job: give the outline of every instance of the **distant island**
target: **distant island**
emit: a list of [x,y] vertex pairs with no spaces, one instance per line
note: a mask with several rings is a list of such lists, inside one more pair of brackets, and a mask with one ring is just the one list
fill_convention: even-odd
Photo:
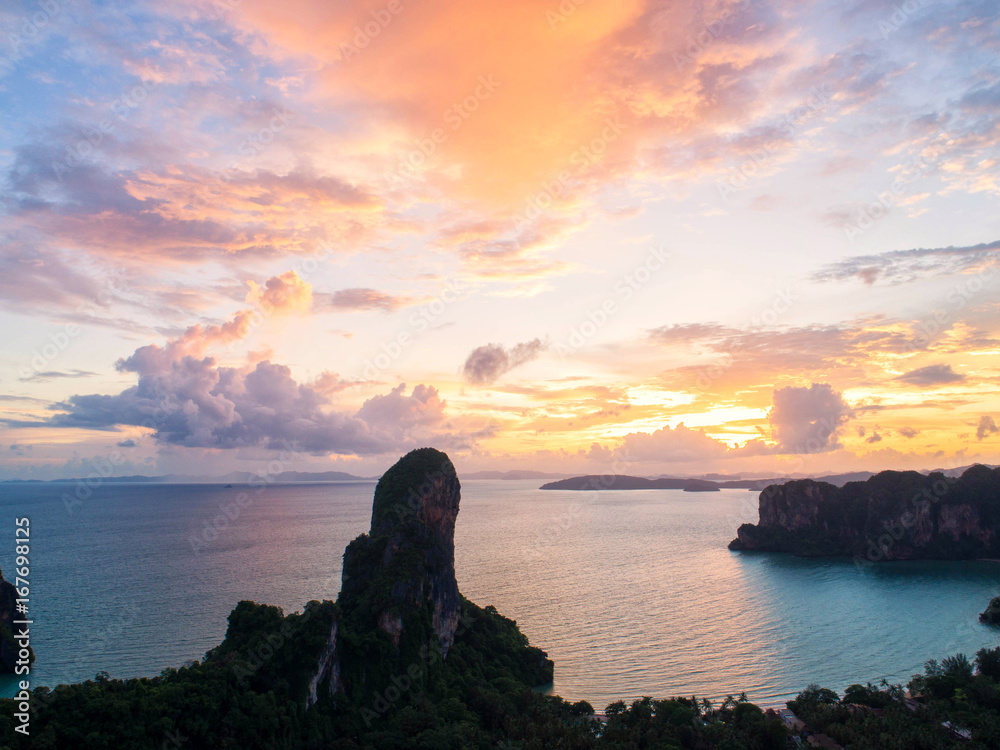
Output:
[[[235,471],[220,475],[195,475],[171,474],[154,476],[138,475],[104,477],[101,482],[131,484],[142,483],[165,484],[222,484],[228,486],[247,484],[253,485],[265,481],[269,484],[352,482],[378,482],[379,476],[360,476],[338,471],[313,472],[297,471],[283,471],[275,474],[241,471]],[[567,477],[567,473],[558,473],[529,470],[509,470],[505,471],[488,470],[465,474],[465,480],[525,480],[556,479]],[[84,478],[64,478],[51,480],[29,479],[16,479],[0,480],[0,483],[35,484],[62,483],[88,481]]]
[[771,486],[760,493],[758,524],[742,524],[729,549],[788,553],[809,557],[821,556],[852,557],[860,561],[1000,558],[1000,469],[975,464],[956,478],[937,472],[926,475],[913,471],[884,471],[862,482],[849,482],[841,488],[826,482],[804,479]]
[[[339,471],[314,472],[284,471],[272,474],[242,471],[235,471],[222,475],[191,475],[173,474],[154,476],[137,475],[102,477],[101,482],[107,483],[210,484],[236,485],[241,484],[253,485],[265,481],[269,484],[296,483],[361,482],[376,482],[379,477],[363,477]],[[39,484],[60,483],[89,481],[84,478],[65,478],[49,480],[27,479],[16,479],[4,480],[0,483]]]
[[711,481],[667,477],[655,479],[623,475],[584,475],[547,483],[541,486],[540,490],[635,490],[678,489],[693,492],[718,491],[722,485]]
[[[676,489],[695,492],[714,491],[724,489],[746,489],[752,491],[762,491],[772,486],[803,480],[824,483],[840,487],[853,482],[864,482],[875,476],[874,472],[861,471],[815,477],[811,479],[792,476],[761,478],[745,478],[737,476],[731,479],[715,474],[690,477],[676,477],[665,475],[650,477],[610,474],[575,476],[541,485],[540,490],[571,490],[578,491]],[[971,466],[920,472],[924,475],[940,474],[948,478],[958,478]]]
[[[753,478],[739,478],[722,481],[705,477],[674,477],[670,476],[646,477],[613,474],[576,476],[544,484],[538,489],[547,490],[574,490],[578,491],[676,489],[693,492],[710,492],[725,489],[745,489],[753,491],[760,491],[771,485],[793,480],[789,477]],[[872,476],[872,472],[855,472],[849,474],[833,475],[820,479],[838,485],[857,479],[866,479]]]

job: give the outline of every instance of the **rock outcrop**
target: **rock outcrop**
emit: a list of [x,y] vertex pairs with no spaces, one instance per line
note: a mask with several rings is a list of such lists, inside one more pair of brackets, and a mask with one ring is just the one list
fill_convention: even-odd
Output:
[[979,619],[982,622],[990,624],[996,624],[1000,625],[1000,597],[995,597],[990,602],[986,610],[980,614]]
[[432,628],[444,657],[452,644],[459,617],[460,601],[454,566],[454,532],[460,498],[460,485],[455,469],[447,455],[432,448],[422,448],[407,454],[384,474],[376,486],[370,532],[354,540],[345,551],[340,605],[346,608],[361,609],[365,615],[374,615],[374,624],[393,639],[398,647],[407,625],[418,628],[416,613],[429,613]]
[[419,692],[423,685],[440,684],[444,663],[460,635],[466,632],[466,647],[478,651],[473,660],[495,660],[515,670],[518,679],[533,685],[552,681],[552,663],[543,651],[531,647],[512,621],[504,619],[491,607],[480,609],[460,596],[455,575],[454,531],[460,503],[460,485],[454,466],[445,453],[425,447],[404,456],[380,478],[375,490],[370,529],[349,543],[344,554],[341,590],[330,630],[311,669],[305,701],[307,709],[330,695],[337,702],[360,705],[394,685],[405,684],[408,691]]
[[850,482],[841,487],[811,480],[798,480],[768,487],[759,496],[759,523],[741,525],[729,549],[788,552],[803,556],[848,556],[867,561],[922,559],[969,559],[1000,556],[1000,470],[977,465],[968,469],[957,480],[936,472],[926,476],[915,472],[884,471],[863,482]]

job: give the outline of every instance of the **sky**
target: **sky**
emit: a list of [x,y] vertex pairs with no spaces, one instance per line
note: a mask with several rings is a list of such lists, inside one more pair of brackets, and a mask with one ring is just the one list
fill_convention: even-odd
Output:
[[0,12],[0,479],[287,470],[379,474],[411,448],[428,445],[447,451],[461,471],[527,469],[549,472],[750,476],[939,468],[1000,461],[1000,8],[994,2],[517,0],[498,4],[454,1],[182,0],[170,2],[13,1]]

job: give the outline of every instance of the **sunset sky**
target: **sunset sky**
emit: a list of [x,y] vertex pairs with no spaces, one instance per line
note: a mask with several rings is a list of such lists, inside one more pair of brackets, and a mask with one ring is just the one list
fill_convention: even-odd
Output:
[[645,2],[638,0],[383,1],[241,0],[100,3],[83,0],[14,1],[0,11],[0,479],[83,477],[112,463],[114,474],[213,473],[281,469],[379,474],[410,448],[428,444],[449,452],[460,471],[514,468],[576,473],[761,474],[948,467],[1000,460],[1000,14],[993,1]]

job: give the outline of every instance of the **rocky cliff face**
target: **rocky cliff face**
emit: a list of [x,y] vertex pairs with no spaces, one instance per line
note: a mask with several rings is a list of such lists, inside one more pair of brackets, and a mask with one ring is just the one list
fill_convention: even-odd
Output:
[[925,476],[916,472],[883,472],[863,482],[852,482],[840,487],[810,480],[799,480],[766,488],[759,497],[759,524],[742,524],[729,549],[789,552],[806,556],[850,556],[869,561],[917,559],[965,559],[1000,556],[1000,470],[976,465],[956,479],[937,473]]
[[461,606],[454,566],[454,532],[460,498],[460,482],[448,456],[429,447],[410,452],[385,473],[376,487],[370,533],[354,540],[345,551],[341,599],[342,607],[362,607],[367,615],[373,615],[378,628],[389,635],[398,646],[409,621],[416,612],[429,614],[432,628],[444,657],[453,641]]
[[[454,641],[462,606],[454,569],[454,530],[460,502],[460,484],[454,467],[446,454],[428,447],[408,453],[383,475],[376,487],[369,533],[357,537],[345,550],[338,616],[310,683],[307,706],[317,702],[321,685],[328,682],[330,691],[355,690],[372,680],[371,659],[366,659],[363,651],[373,648],[379,651],[378,662],[406,672],[407,664],[445,660]],[[369,633],[382,633],[393,648],[390,652],[370,641]]]
[[991,624],[1000,625],[1000,597],[995,597],[990,602],[987,608],[979,617],[980,621],[986,623]]

